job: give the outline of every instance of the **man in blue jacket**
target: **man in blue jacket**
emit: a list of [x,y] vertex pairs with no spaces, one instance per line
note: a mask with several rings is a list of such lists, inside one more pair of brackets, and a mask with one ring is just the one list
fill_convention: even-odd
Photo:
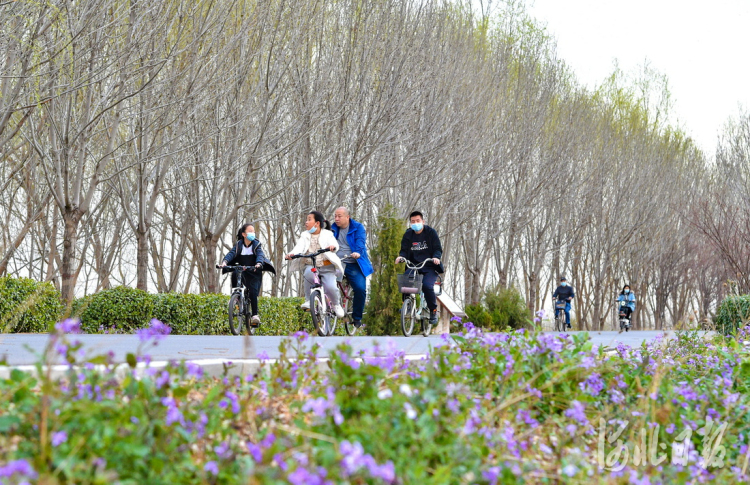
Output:
[[362,224],[351,218],[349,210],[345,207],[339,207],[334,214],[334,223],[331,228],[339,244],[339,249],[337,253],[345,268],[345,274],[354,292],[352,315],[353,325],[360,327],[366,299],[366,278],[373,273],[372,265],[367,254],[366,243],[366,230]]

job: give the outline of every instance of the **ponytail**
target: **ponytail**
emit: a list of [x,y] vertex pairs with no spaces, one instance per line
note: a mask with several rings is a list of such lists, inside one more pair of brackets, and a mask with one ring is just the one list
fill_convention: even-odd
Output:
[[325,218],[321,212],[317,211],[311,211],[309,214],[314,216],[314,220],[320,224],[321,229],[324,229],[331,230],[331,225],[329,221],[325,219]]

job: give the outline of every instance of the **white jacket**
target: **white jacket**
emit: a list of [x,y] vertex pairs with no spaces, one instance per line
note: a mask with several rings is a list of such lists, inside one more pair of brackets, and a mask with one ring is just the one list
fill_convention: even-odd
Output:
[[[323,253],[315,258],[322,258],[331,262],[336,268],[337,272],[343,275],[344,271],[342,263],[336,252],[339,248],[339,244],[332,231],[325,229],[321,229],[319,236],[319,244],[321,248],[326,248],[331,246],[335,246],[335,251]],[[304,231],[300,236],[295,246],[290,252],[293,254],[308,254],[312,235],[308,231]],[[292,261],[291,269],[294,271],[304,271],[306,259],[299,258]]]

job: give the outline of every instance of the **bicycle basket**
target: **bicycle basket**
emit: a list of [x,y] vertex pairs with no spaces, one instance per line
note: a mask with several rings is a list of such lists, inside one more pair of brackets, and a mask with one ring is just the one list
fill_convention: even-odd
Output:
[[399,291],[405,294],[414,294],[418,293],[421,289],[422,285],[423,275],[418,273],[409,274],[408,272],[403,274],[399,274],[397,275]]
[[555,308],[560,309],[565,309],[567,303],[559,301],[555,303]]

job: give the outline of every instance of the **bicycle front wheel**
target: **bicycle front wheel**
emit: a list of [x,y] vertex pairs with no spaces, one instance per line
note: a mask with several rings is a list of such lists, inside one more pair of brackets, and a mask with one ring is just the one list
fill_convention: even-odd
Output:
[[242,307],[241,294],[235,293],[231,295],[228,306],[228,319],[231,332],[235,335],[239,335],[242,327],[241,314]]
[[423,310],[421,313],[421,321],[420,319],[422,334],[425,338],[430,335],[432,328],[431,324],[429,322],[429,310]]
[[558,332],[563,332],[564,328],[564,313],[561,309],[555,318],[555,330]]
[[416,317],[414,310],[414,300],[411,298],[406,298],[403,303],[401,311],[401,323],[402,331],[403,335],[407,337],[411,336],[413,329]]
[[310,296],[310,311],[313,323],[314,326],[319,336],[326,336],[327,334],[326,316],[324,310],[324,306],[322,298],[322,291],[313,291]]

